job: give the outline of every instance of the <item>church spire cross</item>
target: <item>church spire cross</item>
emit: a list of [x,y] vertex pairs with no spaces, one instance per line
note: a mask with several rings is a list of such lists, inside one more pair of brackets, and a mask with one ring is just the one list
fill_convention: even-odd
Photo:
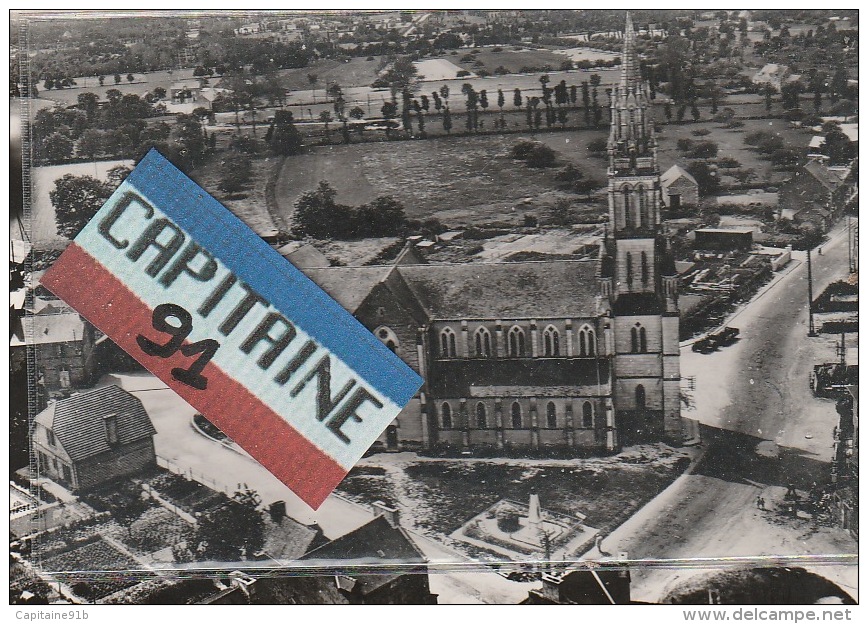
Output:
[[622,53],[621,66],[621,76],[620,85],[623,90],[638,87],[641,81],[638,58],[636,51],[636,35],[633,26],[632,19],[629,12],[627,12]]

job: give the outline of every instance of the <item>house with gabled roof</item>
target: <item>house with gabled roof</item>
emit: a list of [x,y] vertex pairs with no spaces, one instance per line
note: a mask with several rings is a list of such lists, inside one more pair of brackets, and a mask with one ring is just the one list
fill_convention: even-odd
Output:
[[660,180],[663,202],[670,210],[675,211],[688,206],[696,207],[699,203],[699,189],[697,180],[687,171],[676,164],[671,167],[661,175]]
[[91,379],[93,362],[90,357],[95,343],[94,329],[76,313],[64,307],[57,307],[49,304],[40,309],[36,314],[23,316],[19,319],[10,341],[12,361],[26,361],[27,346],[33,345],[38,377],[35,381],[47,397],[63,394],[87,386]]
[[118,386],[113,385],[73,395],[66,399],[54,401],[34,418],[31,434],[31,445],[37,461],[37,475],[61,482],[73,491],[89,490],[107,481],[138,474],[157,465],[153,440],[156,431],[140,400]]
[[819,161],[814,160],[809,162],[794,173],[793,177],[781,185],[778,192],[780,211],[786,210],[792,212],[794,222],[798,224],[812,222],[825,231],[829,229],[842,215],[853,186],[843,180],[840,175]]

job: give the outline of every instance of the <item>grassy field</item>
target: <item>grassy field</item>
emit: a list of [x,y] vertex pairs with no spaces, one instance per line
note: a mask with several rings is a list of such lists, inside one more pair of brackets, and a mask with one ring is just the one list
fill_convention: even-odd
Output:
[[465,62],[460,60],[468,54],[469,50],[455,50],[446,57],[461,67],[471,71],[475,70],[474,61],[482,62],[485,69],[492,73],[497,67],[502,66],[507,69],[509,73],[518,73],[524,67],[536,67],[551,66],[554,70],[558,69],[566,57],[545,49],[538,49],[518,48],[511,46],[477,48],[478,53],[471,54],[473,60]]
[[335,82],[344,87],[369,86],[376,78],[380,57],[375,57],[371,62],[362,57],[353,57],[346,62],[330,59],[319,59],[307,67],[294,69],[280,70],[278,74],[283,85],[289,90],[310,90],[311,86],[308,78],[309,74],[317,75],[318,81],[315,86],[320,95],[324,96],[326,86]]
[[[435,216],[448,225],[489,224],[493,221],[515,224],[522,222],[526,198],[536,199],[554,191],[557,167],[550,169],[533,169],[509,157],[509,149],[519,140],[532,138],[529,133],[464,137],[445,137],[427,140],[326,146],[312,148],[305,154],[287,158],[275,187],[276,202],[283,221],[290,222],[294,203],[303,192],[315,189],[320,181],[328,181],[338,191],[338,201],[352,205],[364,204],[381,195],[391,195],[403,202],[408,216],[421,219]],[[559,153],[559,166],[573,161],[599,180],[604,181],[604,162],[599,159],[588,159],[586,145],[592,139],[603,135],[598,130],[536,135],[539,139],[553,146]]]

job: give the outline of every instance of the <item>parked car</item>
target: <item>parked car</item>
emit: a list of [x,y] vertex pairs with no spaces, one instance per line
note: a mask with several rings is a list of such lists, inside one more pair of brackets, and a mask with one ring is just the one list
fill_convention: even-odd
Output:
[[718,331],[710,334],[703,338],[698,340],[693,344],[692,349],[694,352],[705,353],[710,353],[715,351],[721,347],[729,346],[733,344],[737,341],[740,329],[732,327],[726,327]]

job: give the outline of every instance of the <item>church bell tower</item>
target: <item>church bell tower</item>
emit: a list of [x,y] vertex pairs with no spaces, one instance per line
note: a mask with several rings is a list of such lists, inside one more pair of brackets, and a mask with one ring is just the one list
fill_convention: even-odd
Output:
[[642,79],[636,45],[636,36],[629,12],[626,19],[619,82],[613,86],[611,100],[611,125],[608,142],[608,195],[609,225],[601,253],[601,295],[608,301],[614,332],[613,401],[621,444],[664,439],[674,443],[681,443],[679,341],[677,272],[661,230],[662,195],[655,134],[651,114],[652,105],[647,86]]

